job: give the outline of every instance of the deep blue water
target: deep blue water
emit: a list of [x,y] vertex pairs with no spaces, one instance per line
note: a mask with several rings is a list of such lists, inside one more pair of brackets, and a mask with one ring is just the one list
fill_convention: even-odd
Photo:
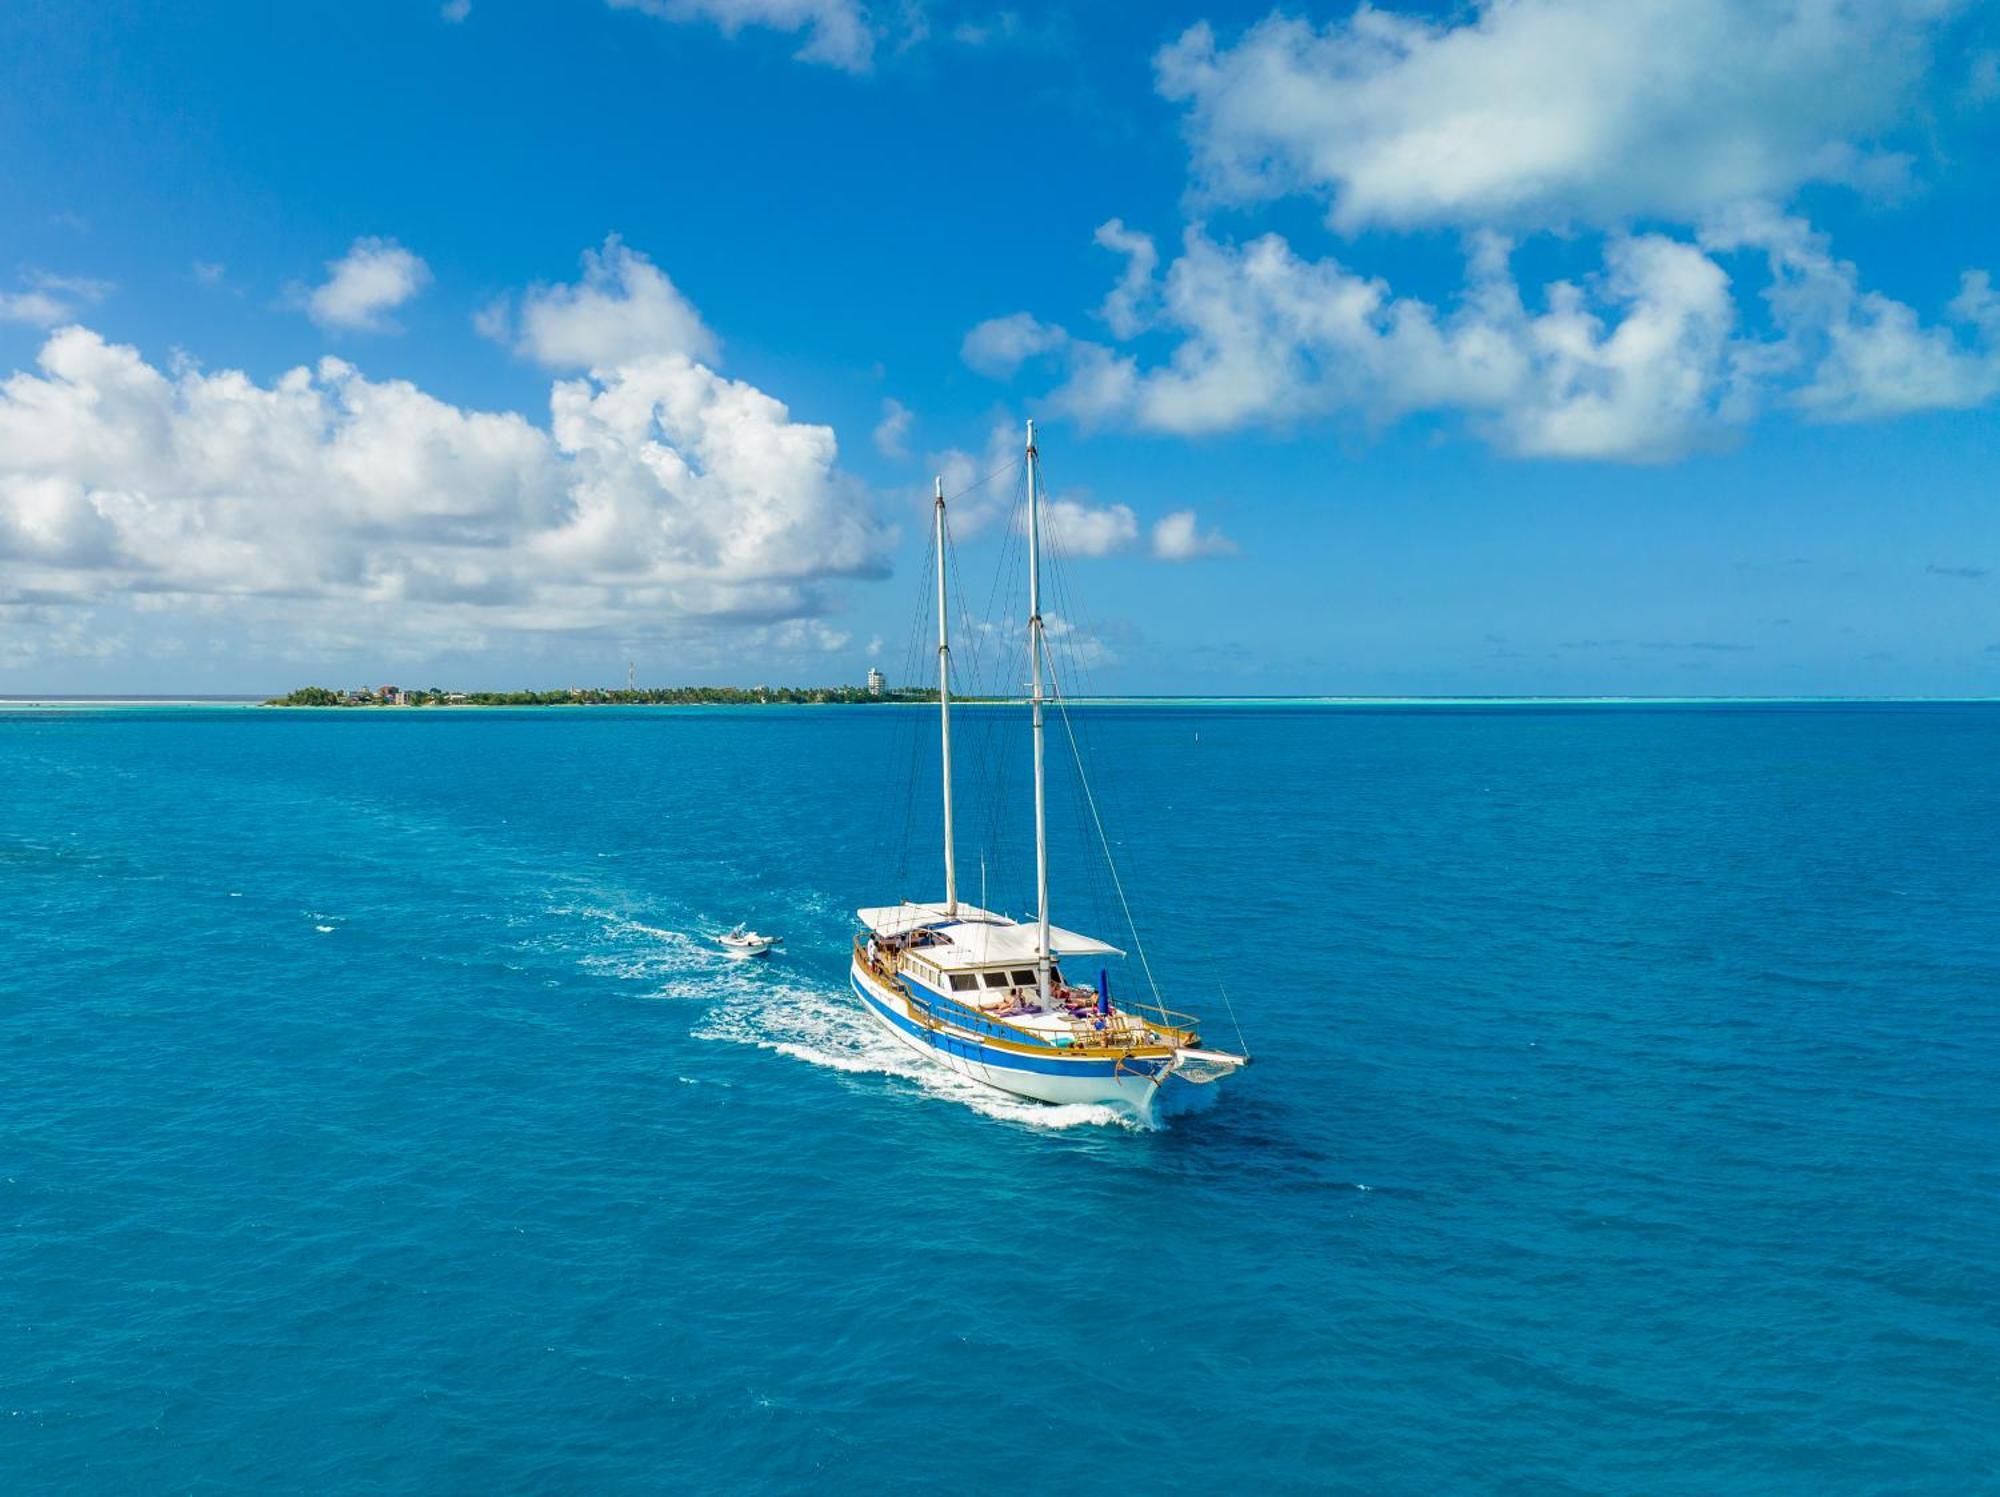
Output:
[[[1232,1039],[1214,992],[1226,980],[1258,1063],[1205,1110],[1145,1133],[1089,1112],[1044,1113],[923,1074],[863,1028],[842,981],[851,908],[936,890],[923,715],[897,709],[302,713],[200,708],[0,713],[0,1486],[9,1491],[628,1492],[700,1484],[736,1488],[1724,1493],[1978,1492],[2000,1484],[2000,708],[1859,706],[1456,710],[1110,708],[1079,714],[1166,996]],[[1019,725],[964,712],[964,893],[1023,907]],[[1101,929],[1105,898],[1058,791],[1057,918]],[[730,966],[701,937],[742,916],[789,937],[781,961]]]

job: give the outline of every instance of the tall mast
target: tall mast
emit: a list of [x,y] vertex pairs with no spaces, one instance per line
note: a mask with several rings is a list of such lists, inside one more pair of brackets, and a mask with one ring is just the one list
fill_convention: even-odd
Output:
[[1044,629],[1039,600],[1039,501],[1037,489],[1037,452],[1032,418],[1027,423],[1026,458],[1030,606],[1029,631],[1037,883],[1037,925],[1036,971],[1040,999],[1045,1009],[1050,1002],[1051,968],[1048,871],[1045,808],[1043,669]]
[[943,844],[947,914],[957,915],[957,901],[955,877],[949,672],[945,546],[946,542],[946,504],[940,475],[936,480],[935,517],[936,589],[938,615],[938,681],[941,727],[943,822]]

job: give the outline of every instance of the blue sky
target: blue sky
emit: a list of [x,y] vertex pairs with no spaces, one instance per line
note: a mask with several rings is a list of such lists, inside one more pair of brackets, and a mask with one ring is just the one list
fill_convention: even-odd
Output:
[[[1416,7],[1061,6],[785,0],[157,7],[26,1],[0,20],[0,691],[226,691],[390,679],[491,686],[647,681],[839,680],[903,669],[934,471],[959,487],[1003,460],[1024,416],[1039,418],[1080,641],[1102,689],[1250,692],[1990,693],[2000,690],[2000,290],[2000,15],[1950,0],[1651,0]],[[1009,523],[984,490],[958,508],[962,568],[982,598]]]

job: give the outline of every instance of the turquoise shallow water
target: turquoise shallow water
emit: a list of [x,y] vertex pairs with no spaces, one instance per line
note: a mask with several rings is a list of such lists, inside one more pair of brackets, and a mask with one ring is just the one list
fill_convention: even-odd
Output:
[[[928,799],[909,803],[907,765],[928,765],[928,722],[895,710],[294,713],[193,708],[0,714],[0,1484],[13,1491],[639,1491],[672,1487],[1334,1489],[1379,1492],[1970,1492],[2000,1485],[2000,777],[2000,708],[1116,708],[1079,713],[1168,999],[1214,1014],[1223,971],[1259,1062],[1208,1109],[1144,1133],[1083,1109],[1048,1114],[926,1075],[871,1035],[842,992],[849,910],[934,887]],[[1021,908],[1021,735],[968,709],[965,750],[965,893]],[[1064,829],[1055,856],[1059,918],[1100,925],[1104,883]],[[784,931],[783,960],[731,966],[701,937],[740,916]]]

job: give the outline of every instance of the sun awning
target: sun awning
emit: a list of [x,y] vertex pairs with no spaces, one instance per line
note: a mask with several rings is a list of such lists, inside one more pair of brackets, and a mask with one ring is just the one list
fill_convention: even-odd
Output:
[[[933,930],[949,944],[928,946],[925,953],[943,967],[978,966],[1032,962],[1036,955],[1037,927],[962,902],[953,914],[942,904],[907,902],[899,905],[858,910],[858,919],[879,937],[895,937],[923,929]],[[1062,927],[1050,926],[1051,953],[1058,956],[1123,955],[1122,949]]]
[[856,912],[861,922],[878,936],[897,936],[928,927],[935,927],[952,922],[982,922],[1002,926],[1014,923],[1007,917],[960,902],[955,912],[948,912],[943,902],[931,904],[906,901],[898,905],[861,909]]
[[[1035,960],[1038,938],[1034,924],[991,925],[974,924],[950,928],[945,932],[950,938],[950,947],[943,953],[935,953],[940,967],[983,966],[1004,963],[1012,965]],[[1050,926],[1050,949],[1055,956],[1123,955],[1119,948],[1070,930]]]

